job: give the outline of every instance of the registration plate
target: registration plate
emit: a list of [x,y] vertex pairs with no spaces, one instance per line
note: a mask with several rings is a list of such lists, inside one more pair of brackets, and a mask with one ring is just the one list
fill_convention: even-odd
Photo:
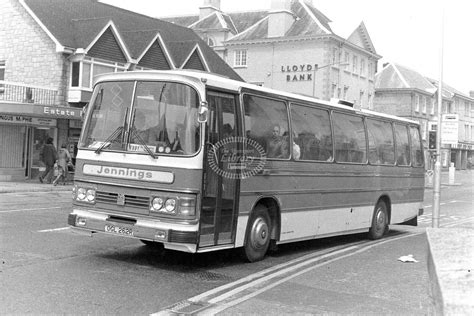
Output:
[[107,232],[115,234],[129,236],[133,236],[133,230],[130,228],[112,225],[107,224],[106,226],[105,224],[105,232]]

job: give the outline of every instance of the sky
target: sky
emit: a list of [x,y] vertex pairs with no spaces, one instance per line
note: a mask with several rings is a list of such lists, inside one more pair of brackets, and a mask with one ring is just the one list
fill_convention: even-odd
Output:
[[[474,1],[469,0],[333,0],[313,0],[313,5],[332,21],[330,25],[334,33],[346,39],[363,21],[378,55],[382,56],[378,66],[380,70],[383,63],[390,62],[402,65],[416,71],[425,76],[438,80],[441,76],[441,64],[443,82],[468,96],[474,89]],[[154,17],[163,17],[197,14],[205,0],[102,0],[100,1]],[[225,12],[233,12],[255,10],[269,10],[271,0],[221,0],[221,10]]]

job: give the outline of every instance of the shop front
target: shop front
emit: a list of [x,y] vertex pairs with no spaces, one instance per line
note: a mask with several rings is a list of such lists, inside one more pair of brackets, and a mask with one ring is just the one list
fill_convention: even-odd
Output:
[[42,148],[48,137],[52,137],[56,148],[60,147],[64,142],[73,156],[80,132],[81,122],[81,108],[76,108],[47,106],[28,104],[1,104],[0,111],[0,158],[0,181],[12,181],[37,178],[40,171],[44,167],[40,159],[40,155]]

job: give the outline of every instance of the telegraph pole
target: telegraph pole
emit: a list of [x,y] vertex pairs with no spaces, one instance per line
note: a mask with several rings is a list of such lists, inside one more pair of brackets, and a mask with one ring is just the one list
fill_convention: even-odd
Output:
[[444,40],[444,9],[442,6],[441,27],[441,34],[440,57],[439,73],[438,92],[438,104],[437,108],[438,112],[437,119],[436,151],[436,160],[434,168],[433,198],[432,228],[439,228],[440,206],[440,199],[441,177],[441,135],[442,113],[443,75],[443,62]]

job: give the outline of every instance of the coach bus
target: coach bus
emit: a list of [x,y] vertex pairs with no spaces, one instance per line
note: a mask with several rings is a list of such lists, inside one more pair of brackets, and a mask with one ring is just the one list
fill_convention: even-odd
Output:
[[75,229],[90,234],[97,232],[139,239],[146,245],[162,244],[166,249],[197,253],[238,247],[250,262],[263,259],[269,248],[279,244],[338,235],[366,232],[371,239],[379,239],[388,231],[389,225],[402,223],[415,225],[421,212],[424,190],[424,158],[418,122],[300,95],[278,91],[201,72],[177,71],[144,71],[103,74],[96,79],[92,97],[87,109],[78,148],[74,181],[73,206],[67,222]]

